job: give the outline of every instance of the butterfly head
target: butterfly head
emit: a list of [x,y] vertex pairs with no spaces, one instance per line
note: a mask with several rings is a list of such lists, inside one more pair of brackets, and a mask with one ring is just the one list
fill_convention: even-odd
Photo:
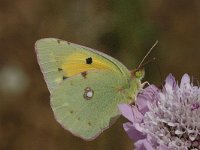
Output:
[[145,72],[144,68],[138,68],[140,69],[136,69],[132,71],[131,72],[131,78],[136,78],[140,80],[144,78]]

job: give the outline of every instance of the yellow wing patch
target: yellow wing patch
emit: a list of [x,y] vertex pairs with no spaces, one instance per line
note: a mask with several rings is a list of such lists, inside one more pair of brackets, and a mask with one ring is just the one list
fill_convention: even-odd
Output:
[[96,53],[95,55],[84,53],[80,53],[80,52],[78,53],[74,53],[70,55],[65,58],[61,67],[64,73],[67,77],[70,77],[74,75],[93,70],[106,69],[110,69],[115,71],[117,70],[115,65],[114,65],[110,62],[105,59],[101,59],[101,55],[100,58]]

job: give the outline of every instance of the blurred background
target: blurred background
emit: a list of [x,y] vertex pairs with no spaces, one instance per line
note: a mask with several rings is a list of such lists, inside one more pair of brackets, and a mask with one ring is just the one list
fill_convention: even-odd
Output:
[[122,123],[128,121],[121,117],[117,123],[103,133],[95,140],[90,142],[86,142],[72,135],[61,127],[56,121],[50,108],[49,93],[36,59],[34,44],[36,40],[46,37],[53,37],[58,38],[93,48],[106,53],[118,59],[130,69],[136,68],[144,56],[157,39],[159,43],[147,59],[156,58],[156,62],[146,66],[146,75],[144,79],[157,85],[161,84],[161,78],[165,78],[170,72],[180,81],[181,76],[186,72],[193,76],[195,80],[200,80],[200,65],[199,61],[200,53],[200,0],[179,0],[175,1],[167,0],[163,1],[157,0],[96,0],[75,0],[71,1],[67,0],[0,0],[0,150],[80,150],[129,150],[133,149],[133,144],[124,131],[122,127]]

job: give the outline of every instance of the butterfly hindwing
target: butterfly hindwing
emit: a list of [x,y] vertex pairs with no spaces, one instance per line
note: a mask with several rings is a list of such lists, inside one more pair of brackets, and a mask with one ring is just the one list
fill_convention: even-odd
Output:
[[[66,129],[70,131],[74,134],[84,139],[89,140],[93,139],[112,124],[119,115],[117,104],[123,102],[127,99],[125,91],[119,91],[122,89],[122,85],[127,86],[124,82],[122,77],[109,71],[101,72],[92,71],[88,73],[86,78],[81,75],[77,75],[70,78],[62,83],[53,93],[51,97],[51,106],[54,112],[55,117],[56,117],[58,122]],[[86,94],[91,92],[92,93],[88,96]]]

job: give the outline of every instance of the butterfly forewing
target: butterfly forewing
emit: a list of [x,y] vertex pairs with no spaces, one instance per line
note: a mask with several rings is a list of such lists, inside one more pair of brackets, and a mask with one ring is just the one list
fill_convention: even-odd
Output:
[[39,63],[49,90],[50,90],[51,93],[63,80],[64,79],[68,78],[74,75],[93,70],[111,70],[122,75],[124,78],[124,80],[127,80],[130,75],[130,74],[126,67],[120,63],[120,62],[113,58],[107,55],[89,48],[57,39],[51,38],[45,38],[47,39],[42,39],[36,42],[35,46],[37,53]]

